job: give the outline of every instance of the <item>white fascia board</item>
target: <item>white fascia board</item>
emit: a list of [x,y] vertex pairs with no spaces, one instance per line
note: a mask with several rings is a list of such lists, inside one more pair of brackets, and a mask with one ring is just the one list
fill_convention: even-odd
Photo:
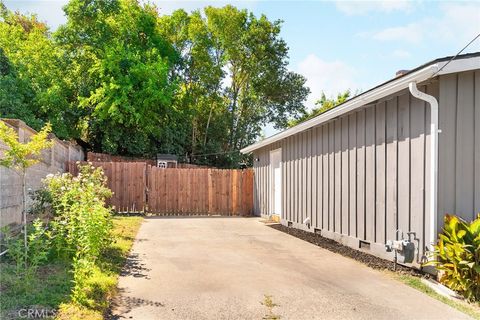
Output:
[[438,63],[438,68],[439,70],[438,75],[448,74],[480,69],[480,56],[474,57],[464,59],[454,60],[449,63],[447,61]]
[[428,79],[436,72],[439,71],[438,64],[432,64],[422,69],[389,82],[377,88],[353,98],[333,109],[309,120],[256,143],[241,149],[240,152],[246,154],[275,142],[323,123],[377,100],[384,97],[407,88],[412,81],[418,83]]

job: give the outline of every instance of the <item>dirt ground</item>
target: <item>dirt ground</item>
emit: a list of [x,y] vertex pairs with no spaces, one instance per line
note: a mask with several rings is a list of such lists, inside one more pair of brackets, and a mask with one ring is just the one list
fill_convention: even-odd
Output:
[[353,319],[469,319],[466,315],[354,260],[332,252],[264,225],[256,218],[147,218],[140,229],[128,264],[119,281],[120,293],[112,310],[113,318],[121,319]]

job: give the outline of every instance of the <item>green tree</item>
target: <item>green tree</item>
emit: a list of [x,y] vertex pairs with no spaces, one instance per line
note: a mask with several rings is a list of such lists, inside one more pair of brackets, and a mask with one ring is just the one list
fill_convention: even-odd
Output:
[[7,147],[2,158],[0,158],[0,165],[14,170],[21,176],[22,182],[22,210],[24,234],[25,264],[27,263],[28,251],[27,231],[26,198],[26,179],[27,169],[40,161],[41,155],[41,151],[52,147],[53,142],[47,138],[51,130],[51,126],[48,122],[44,128],[30,138],[30,142],[24,143],[20,142],[18,136],[14,130],[8,126],[2,121],[0,121],[0,139],[5,143]]
[[[175,108],[181,111],[186,121],[182,122],[182,127],[175,131],[178,138],[176,145],[181,148],[183,154],[195,154],[216,153],[222,150],[222,141],[224,141],[227,128],[225,100],[222,95],[222,81],[224,77],[223,65],[220,59],[222,49],[216,46],[213,38],[207,27],[206,22],[198,10],[189,15],[183,10],[177,10],[170,15],[162,16],[159,20],[160,31],[169,40],[180,55],[180,59],[173,73],[179,83],[179,89],[176,94],[173,103]],[[203,158],[196,158],[196,162],[205,162]]]
[[51,36],[46,25],[38,21],[36,17],[10,12],[2,5],[0,27],[0,59],[2,63],[0,77],[0,115],[6,117],[18,117],[37,129],[47,121],[52,123],[53,130],[59,137],[80,139],[95,151],[117,154],[149,156],[158,152],[171,153],[187,157],[194,162],[225,166],[236,166],[242,158],[238,150],[256,140],[265,124],[272,123],[278,128],[287,127],[288,119],[295,118],[305,113],[303,102],[308,94],[304,77],[288,70],[288,47],[280,35],[281,21],[270,21],[263,15],[257,17],[246,10],[240,10],[232,6],[220,8],[209,7],[189,14],[182,10],[161,16],[155,6],[132,0],[72,0],[63,8],[68,21]]
[[218,165],[232,166],[237,164],[240,158],[239,149],[255,141],[265,124],[271,122],[278,128],[286,128],[289,118],[297,116],[304,111],[303,102],[310,91],[304,86],[305,78],[288,70],[288,47],[280,35],[281,21],[271,22],[263,15],[258,18],[246,10],[240,10],[232,6],[226,6],[222,8],[206,7],[202,15],[198,10],[189,15],[183,10],[176,11],[170,16],[164,16],[160,18],[161,29],[181,55],[181,62],[175,73],[180,80],[181,89],[175,97],[175,103],[180,109],[189,110],[191,137],[185,151],[190,154],[194,161],[202,161],[201,156],[195,158],[195,154],[214,153],[215,159],[211,161]]
[[345,102],[351,95],[350,89],[342,93],[338,93],[336,98],[327,98],[324,92],[322,92],[321,98],[315,102],[315,105],[319,107],[312,109],[312,111],[305,111],[303,115],[296,119],[290,120],[289,127],[292,127],[317,116]]
[[117,154],[145,155],[155,153],[158,141],[162,139],[165,130],[172,118],[176,120],[176,110],[171,107],[171,98],[177,86],[170,75],[177,56],[170,44],[160,35],[157,24],[158,14],[156,8],[150,5],[141,5],[135,0],[86,1],[73,0],[64,8],[67,18],[67,23],[59,28],[55,36],[68,61],[67,76],[70,80],[78,102],[84,112],[79,126],[83,128],[83,135],[94,150]]
[[28,125],[37,129],[41,126],[42,120],[38,118],[36,113],[32,110],[30,102],[35,98],[35,93],[30,85],[29,81],[20,78],[14,66],[5,54],[3,48],[0,47],[0,118],[17,118],[21,119],[28,124]]
[[25,15],[7,10],[4,4],[0,2],[0,117],[19,118],[38,131],[44,123],[51,122],[53,129],[60,138],[70,138],[72,129],[63,79],[61,57],[46,25],[38,20],[35,15]]

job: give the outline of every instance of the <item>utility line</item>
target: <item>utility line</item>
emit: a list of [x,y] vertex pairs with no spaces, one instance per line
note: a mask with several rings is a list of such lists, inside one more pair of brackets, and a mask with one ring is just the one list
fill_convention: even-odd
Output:
[[[457,58],[458,54],[459,55],[468,47],[475,41],[480,37],[480,33],[479,33],[466,45],[454,56],[444,65],[437,71],[431,76],[431,78],[435,76],[440,72],[450,63]],[[222,152],[206,154],[192,154],[191,157],[198,157],[216,155],[221,155],[239,152],[238,150],[234,150],[232,151]]]
[[191,157],[198,157],[214,155],[219,155],[228,154],[232,153],[239,152],[239,150],[234,150],[232,151],[220,152],[216,153],[204,154],[192,154]]
[[469,46],[476,40],[480,37],[480,33],[479,33],[464,47],[453,57],[444,65],[436,72],[429,78],[432,78],[438,74],[440,72],[451,62],[459,55]]
[[[454,60],[468,47],[475,41],[480,37],[480,33],[479,33],[466,45],[445,64],[429,78],[432,78],[438,74],[440,72],[450,63]],[[221,155],[239,152],[238,150],[232,150],[234,151],[221,152],[217,153],[203,154],[192,154],[191,157],[198,157],[216,155]]]

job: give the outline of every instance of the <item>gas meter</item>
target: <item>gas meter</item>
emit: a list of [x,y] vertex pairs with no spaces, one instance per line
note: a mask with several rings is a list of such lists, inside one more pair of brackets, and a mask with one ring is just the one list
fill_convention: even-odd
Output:
[[[402,240],[387,240],[385,246],[387,252],[395,251],[395,268],[397,263],[397,262],[404,263],[411,263],[414,261],[415,253],[415,244],[411,240],[411,235],[415,239],[416,232],[407,232],[408,238],[404,238],[402,233]],[[397,230],[397,233],[401,230]]]

